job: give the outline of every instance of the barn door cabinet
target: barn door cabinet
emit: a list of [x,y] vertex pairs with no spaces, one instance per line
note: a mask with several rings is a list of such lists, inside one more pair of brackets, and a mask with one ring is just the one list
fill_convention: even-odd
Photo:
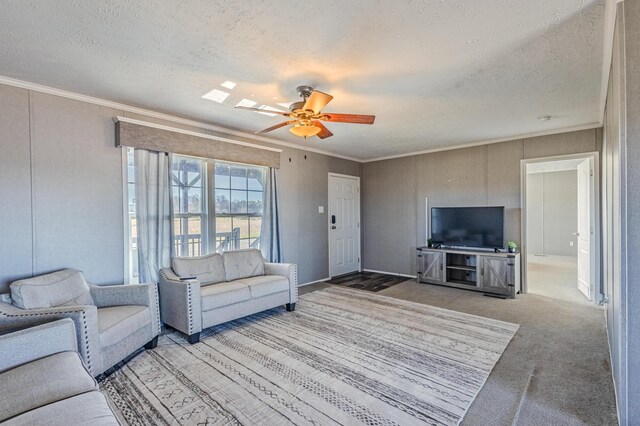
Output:
[[417,281],[421,283],[444,285],[513,298],[520,289],[520,253],[495,253],[491,252],[457,249],[439,249],[420,247],[417,251]]

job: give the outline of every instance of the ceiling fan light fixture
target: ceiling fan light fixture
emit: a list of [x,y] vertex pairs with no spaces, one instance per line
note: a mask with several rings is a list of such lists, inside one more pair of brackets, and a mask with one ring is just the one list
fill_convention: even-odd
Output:
[[302,137],[308,137],[317,135],[321,130],[320,128],[313,125],[296,124],[289,129],[290,132],[297,136]]

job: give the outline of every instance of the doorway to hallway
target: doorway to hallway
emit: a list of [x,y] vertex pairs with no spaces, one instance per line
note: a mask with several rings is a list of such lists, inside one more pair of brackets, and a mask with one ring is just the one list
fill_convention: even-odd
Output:
[[523,243],[522,247],[523,267],[523,291],[574,303],[593,305],[600,297],[597,269],[597,232],[597,194],[596,181],[597,153],[585,154],[534,160],[523,160],[522,177],[523,181]]

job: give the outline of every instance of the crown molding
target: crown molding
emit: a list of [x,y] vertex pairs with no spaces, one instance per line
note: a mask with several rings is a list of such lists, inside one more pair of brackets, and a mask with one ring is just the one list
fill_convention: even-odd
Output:
[[[412,152],[369,159],[358,158],[334,153],[328,151],[264,137],[249,133],[234,130],[204,122],[178,117],[168,114],[77,93],[8,77],[0,76],[0,84],[16,87],[115,109],[176,123],[214,131],[229,135],[241,137],[260,142],[333,157],[361,163],[366,163],[457,149],[472,147],[516,140],[602,127],[604,118],[604,113],[613,45],[613,33],[615,29],[615,5],[624,0],[607,0],[606,7],[614,12],[605,12],[607,21],[605,24],[605,55],[603,69],[602,93],[600,121],[595,123],[511,136],[497,139],[485,140]],[[219,137],[220,141],[263,148],[265,146]],[[164,128],[185,133],[187,130],[164,126]],[[161,127],[152,123],[138,121],[143,125]],[[193,131],[193,135],[208,137],[212,136]],[[123,117],[118,117],[120,121],[133,120]],[[607,22],[612,22],[609,26]]]
[[562,128],[546,131],[523,134],[496,139],[486,140],[442,147],[438,147],[430,149],[395,155],[380,157],[372,159],[361,160],[362,163],[367,163],[406,157],[432,153],[459,149],[492,144],[517,140],[551,135],[598,128],[603,125],[600,123],[591,123],[583,125]]
[[[333,153],[322,149],[312,148],[293,143],[278,140],[240,131],[230,129],[204,122],[178,117],[168,114],[94,97],[26,81],[3,76],[0,76],[0,84],[26,89],[31,91],[43,93],[92,104],[159,119],[178,124],[181,124],[218,132],[228,135],[237,136],[251,140],[294,149],[302,151],[315,153],[362,163],[363,159]],[[242,141],[232,141],[238,143]]]

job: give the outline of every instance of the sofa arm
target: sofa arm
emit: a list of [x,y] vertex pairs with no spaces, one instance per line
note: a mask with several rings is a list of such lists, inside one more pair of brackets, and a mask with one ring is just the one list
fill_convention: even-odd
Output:
[[64,306],[52,308],[36,309],[22,309],[8,303],[0,302],[0,328],[8,328],[25,326],[38,325],[60,319],[69,318],[74,322],[77,341],[77,349],[90,372],[95,376],[101,372],[102,364],[101,358],[97,314],[97,306]]
[[90,284],[91,295],[95,303],[98,308],[114,306],[131,305],[149,306],[152,317],[152,330],[154,337],[160,333],[160,319],[158,289],[156,283],[147,283],[145,284],[117,285],[110,285],[102,286]]
[[286,277],[289,281],[290,291],[290,303],[296,303],[298,298],[298,286],[297,269],[297,265],[292,263],[275,263],[265,262],[265,275],[277,275]]
[[169,267],[161,270],[159,275],[160,309],[160,315],[163,322],[168,325],[188,335],[192,335],[202,331],[202,326],[200,281],[196,280],[180,280]]
[[73,320],[67,318],[20,330],[4,335],[0,335],[0,352],[6,356],[0,357],[0,373],[7,370],[32,361],[60,352],[71,351],[75,352],[78,350],[75,326]]

